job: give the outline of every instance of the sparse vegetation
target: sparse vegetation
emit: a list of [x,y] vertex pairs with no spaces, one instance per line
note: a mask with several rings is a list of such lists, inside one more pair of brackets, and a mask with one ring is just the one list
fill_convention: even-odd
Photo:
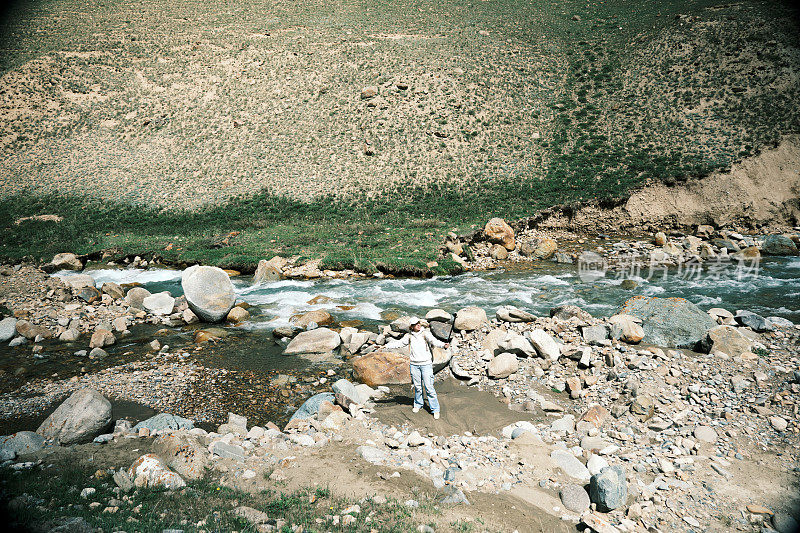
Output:
[[[361,512],[353,515],[356,519],[352,525],[334,524],[332,517],[358,502],[335,496],[326,488],[308,488],[288,495],[269,490],[254,494],[228,488],[210,479],[194,482],[184,489],[173,493],[160,490],[138,488],[129,494],[115,492],[116,486],[106,471],[100,470],[96,473],[84,465],[58,463],[19,471],[0,469],[0,507],[12,521],[11,526],[25,531],[34,525],[41,525],[63,516],[82,518],[94,527],[101,527],[104,531],[129,530],[159,532],[169,529],[179,529],[186,532],[207,531],[258,531],[253,525],[232,512],[238,506],[248,506],[267,513],[275,526],[279,519],[284,525],[277,531],[290,532],[292,525],[302,526],[308,531],[369,531],[378,525],[381,532],[407,532],[416,529],[412,512],[400,502],[391,500],[384,504],[377,504],[367,498],[359,503]],[[87,499],[81,497],[81,490],[86,487],[94,488],[96,492]],[[91,507],[92,502],[100,502],[100,507]],[[106,507],[118,508],[109,512]],[[15,504],[11,495],[19,499]]]
[[[275,254],[324,258],[323,265],[353,267],[369,272],[400,262],[410,270],[437,258],[436,247],[446,232],[477,226],[493,215],[516,219],[553,205],[597,201],[612,205],[649,179],[676,184],[722,170],[800,130],[800,37],[795,10],[782,3],[751,1],[720,5],[709,0],[631,4],[617,0],[590,4],[574,1],[520,3],[515,1],[420,3],[413,10],[399,2],[273,3],[267,12],[259,3],[176,3],[166,18],[161,4],[85,4],[72,0],[57,0],[39,9],[19,5],[6,17],[0,61],[0,226],[4,229],[0,257],[16,260],[29,254],[42,259],[61,251],[87,252],[105,249],[250,270],[258,259]],[[61,224],[33,222],[14,227],[17,217],[53,212],[66,218]],[[95,32],[74,31],[82,18],[91,18]],[[361,88],[377,86],[378,96],[361,99]],[[440,261],[439,274],[456,268]],[[53,10],[71,15],[50,17]]]

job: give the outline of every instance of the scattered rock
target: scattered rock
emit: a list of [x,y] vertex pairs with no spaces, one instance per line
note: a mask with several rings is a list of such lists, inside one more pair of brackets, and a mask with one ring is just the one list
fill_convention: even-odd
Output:
[[411,383],[409,363],[408,357],[397,353],[381,351],[368,354],[356,358],[352,360],[354,378],[372,387],[383,385]]
[[341,345],[341,339],[338,333],[326,328],[317,328],[310,331],[305,331],[300,333],[291,340],[284,351],[282,355],[294,355],[308,353],[324,353],[331,352]]
[[505,352],[498,355],[491,360],[487,368],[488,376],[494,379],[501,379],[507,377],[518,370],[518,360],[515,354]]
[[628,492],[626,478],[624,470],[618,466],[610,466],[601,470],[601,472],[592,476],[590,482],[590,495],[591,501],[597,505],[598,509],[604,512],[610,511],[626,505]]
[[708,315],[686,299],[680,298],[662,298],[635,296],[627,301],[620,313],[632,315],[642,320],[644,333],[643,341],[656,345],[673,348],[680,347],[695,348],[698,342],[705,338],[707,330],[717,325]]
[[489,322],[485,311],[481,308],[472,306],[461,309],[456,313],[454,324],[455,329],[461,331],[474,331]]
[[514,231],[502,218],[491,218],[484,227],[484,235],[489,242],[499,244],[503,246],[510,251],[515,249],[516,245]]

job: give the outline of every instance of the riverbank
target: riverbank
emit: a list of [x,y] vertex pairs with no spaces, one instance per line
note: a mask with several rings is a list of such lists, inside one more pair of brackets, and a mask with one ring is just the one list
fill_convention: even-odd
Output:
[[[212,364],[226,344],[236,345],[236,326],[166,325],[176,317],[126,307],[134,316],[126,335],[118,331],[103,365],[34,380],[3,393],[4,416],[26,415],[29,431],[64,397],[91,387],[116,402],[122,399],[187,418],[200,428],[179,430],[151,424],[146,432],[131,428],[140,418],[130,417],[93,445],[47,446],[5,464],[5,488],[26,486],[25,495],[13,492],[12,510],[28,509],[35,520],[47,518],[51,506],[65,509],[60,513],[116,530],[131,519],[190,531],[206,529],[210,517],[232,525],[243,512],[254,527],[286,522],[370,530],[378,519],[398,521],[404,530],[431,523],[436,531],[568,531],[583,523],[598,531],[675,530],[691,527],[754,530],[773,524],[778,531],[795,517],[799,428],[796,424],[800,395],[800,329],[788,320],[717,307],[704,312],[683,299],[632,297],[622,311],[633,315],[594,316],[571,304],[532,314],[517,307],[440,309],[420,308],[437,336],[451,340],[451,352],[437,354],[438,382],[443,408],[441,420],[409,410],[407,385],[382,385],[407,381],[399,370],[407,365],[402,355],[381,355],[383,338],[403,335],[405,319],[401,312],[360,328],[330,322],[318,309],[297,317],[309,325],[283,328],[294,340],[277,341],[279,360],[304,362],[275,380],[272,374],[228,369]],[[26,316],[59,322],[49,311],[71,305],[51,299],[77,275],[54,279],[27,265],[3,277],[5,302],[28,310]],[[108,478],[150,450],[190,485],[174,494],[129,487],[120,475]],[[89,454],[98,458],[95,468],[74,471],[57,485],[78,494],[89,486],[97,492],[70,500],[54,498],[45,478],[50,464],[79,463]],[[306,355],[288,355],[304,338],[302,332],[339,338],[332,354]],[[108,297],[80,307],[86,327],[92,327],[94,312],[105,320],[127,300],[110,297],[114,287],[101,288]],[[622,467],[624,482],[608,480],[603,497],[582,487],[607,467]],[[45,339],[32,338],[43,350],[25,348],[26,357],[63,358]],[[120,347],[142,327],[172,330]],[[163,447],[168,434],[194,453],[190,457]],[[138,504],[164,500],[163,516],[149,515]],[[176,503],[189,496],[203,502],[187,516]],[[244,343],[262,342],[256,331],[243,330]],[[356,377],[369,382],[373,388],[341,382]],[[625,487],[624,503],[605,500]],[[396,370],[380,370],[379,360],[399,365]],[[231,497],[221,502],[214,494],[218,487]],[[114,357],[138,359],[110,365]],[[311,501],[316,493],[327,510]],[[220,339],[210,344],[200,332]],[[268,514],[238,509],[243,505]]]

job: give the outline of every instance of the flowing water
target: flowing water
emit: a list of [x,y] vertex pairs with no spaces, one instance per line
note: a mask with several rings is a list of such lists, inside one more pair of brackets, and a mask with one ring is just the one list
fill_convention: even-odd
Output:
[[[271,336],[273,328],[290,324],[290,317],[315,309],[327,309],[338,322],[376,331],[378,326],[404,313],[422,316],[434,306],[452,312],[471,304],[485,309],[490,318],[499,306],[511,304],[539,315],[547,315],[551,307],[575,303],[597,317],[612,315],[633,295],[686,298],[704,310],[714,307],[750,310],[765,316],[780,316],[800,324],[800,257],[774,257],[762,259],[758,272],[737,273],[732,267],[687,273],[674,269],[664,272],[639,271],[639,276],[608,274],[598,279],[587,279],[575,266],[543,262],[501,270],[428,279],[289,280],[253,285],[248,277],[233,278],[237,299],[251,304],[251,319],[239,327],[222,326],[227,336],[218,344],[209,344],[199,351],[192,350],[195,330],[205,324],[166,330],[148,324],[134,327],[131,334],[107,349],[109,358],[95,362],[72,354],[85,346],[85,339],[72,344],[44,341],[45,357],[32,359],[29,347],[1,348],[0,369],[8,379],[2,390],[12,391],[23,382],[37,377],[56,376],[62,379],[140,358],[149,358],[147,345],[154,337],[173,348],[189,350],[203,366],[223,368],[235,373],[215,401],[223,415],[230,410],[253,416],[256,421],[284,421],[305,398],[327,386],[318,382],[328,368],[337,368],[336,363],[310,365],[303,357],[282,357],[283,345]],[[152,292],[168,291],[174,296],[181,296],[180,271],[165,269],[125,269],[101,267],[86,269],[101,287],[103,282],[138,283]],[[622,288],[623,278],[636,281],[635,289]],[[75,274],[62,271],[56,275],[64,277]],[[198,396],[205,397],[207,393],[199,389]]]
[[[289,324],[290,317],[314,309],[326,309],[339,321],[359,321],[368,327],[383,322],[382,312],[395,311],[423,316],[430,309],[436,307],[452,312],[469,305],[483,307],[491,317],[498,306],[510,304],[545,316],[551,307],[568,304],[578,305],[596,316],[608,316],[617,311],[629,297],[637,295],[685,298],[702,308],[721,307],[731,310],[746,309],[765,316],[780,316],[800,323],[800,257],[773,257],[762,259],[757,272],[735,270],[733,265],[725,269],[707,269],[697,272],[680,271],[676,269],[639,272],[639,276],[620,276],[613,272],[595,280],[585,279],[575,266],[544,262],[518,268],[427,279],[293,280],[252,285],[247,277],[233,278],[238,298],[255,307],[257,315],[243,327],[248,330],[261,331]],[[107,280],[122,283],[138,282],[152,292],[167,290],[174,296],[182,294],[179,270],[100,269],[89,272],[100,285]],[[633,290],[622,288],[622,279],[632,279],[638,284]]]

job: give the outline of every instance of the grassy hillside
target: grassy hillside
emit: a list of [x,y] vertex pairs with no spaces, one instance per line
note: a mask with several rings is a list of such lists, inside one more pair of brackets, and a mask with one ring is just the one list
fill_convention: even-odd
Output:
[[[246,266],[270,254],[330,255],[339,262],[431,259],[444,232],[484,222],[490,216],[522,217],[554,204],[624,198],[630,189],[650,179],[675,183],[723,169],[800,129],[800,34],[795,10],[775,2],[621,2],[471,0],[252,2],[187,1],[155,2],[55,0],[17,5],[6,15],[0,57],[0,224],[4,233],[0,254],[9,258],[114,247],[133,252],[154,252],[171,259]],[[62,223],[27,222],[15,227],[16,218],[43,213],[64,215]],[[364,99],[367,86],[378,92]],[[241,232],[220,246],[231,231]]]

